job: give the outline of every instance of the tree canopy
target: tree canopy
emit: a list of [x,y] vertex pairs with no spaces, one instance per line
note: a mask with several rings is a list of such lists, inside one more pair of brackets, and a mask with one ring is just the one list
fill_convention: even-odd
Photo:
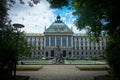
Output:
[[[81,29],[86,28],[88,32],[89,35],[94,35],[93,37],[97,38],[97,37],[101,36],[102,33],[107,34],[108,41],[107,42],[107,46],[105,52],[107,60],[112,69],[113,72],[116,77],[120,78],[120,44],[119,46],[120,42],[120,19],[119,21],[120,17],[120,5],[119,0],[72,0],[72,9],[74,9],[73,15],[77,15],[77,20],[76,18],[75,24],[78,29]],[[53,4],[50,5],[54,6]],[[70,0],[66,0],[68,1]]]
[[[1,74],[0,80],[12,80],[12,73],[16,59],[16,40],[17,36],[16,29],[12,26],[11,21],[8,16],[8,12],[7,12],[10,7],[8,4],[8,2],[12,1],[13,0],[8,1],[10,0],[0,0],[0,76]],[[20,35],[18,50],[19,48],[18,52],[19,50],[18,54],[20,55],[24,54],[25,56],[26,52],[28,54],[30,53],[29,49],[30,51],[30,47],[28,50],[28,45],[26,40],[25,42],[25,39],[21,36]],[[14,2],[10,3],[13,4],[13,3]],[[20,34],[22,34],[21,32]]]

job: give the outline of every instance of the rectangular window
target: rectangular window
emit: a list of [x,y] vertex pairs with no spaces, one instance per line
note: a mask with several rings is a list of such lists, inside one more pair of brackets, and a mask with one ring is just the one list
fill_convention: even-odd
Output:
[[65,46],[66,46],[66,38],[63,38],[62,41],[62,45]]
[[51,38],[51,46],[55,46],[55,39],[53,38]]
[[46,37],[46,46],[49,46],[49,37]]
[[60,46],[60,38],[57,38],[57,46]]
[[68,46],[71,46],[71,37],[69,35],[68,40]]

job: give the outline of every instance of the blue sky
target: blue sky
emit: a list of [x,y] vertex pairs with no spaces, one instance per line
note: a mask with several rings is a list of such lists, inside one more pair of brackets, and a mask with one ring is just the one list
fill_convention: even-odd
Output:
[[61,18],[70,28],[73,27],[74,34],[75,33],[84,33],[84,30],[81,31],[77,30],[75,24],[74,26],[74,22],[76,18],[76,17],[72,15],[73,10],[72,12],[72,10],[65,7],[61,9],[52,9],[50,8],[50,4],[45,0],[41,0],[39,4],[38,4],[33,7],[28,6],[28,4],[27,3],[23,5],[19,3],[19,0],[15,0],[17,1],[15,5],[13,5],[13,7],[9,10],[8,14],[9,12],[9,17],[10,17],[12,21],[12,25],[14,23],[19,23],[25,25],[25,28],[23,30],[27,33],[43,33],[45,29],[45,25],[48,28],[55,20],[57,15],[59,14],[61,17]]

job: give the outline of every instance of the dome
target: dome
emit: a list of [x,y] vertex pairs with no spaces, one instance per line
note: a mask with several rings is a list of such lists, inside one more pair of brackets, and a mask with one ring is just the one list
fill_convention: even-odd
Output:
[[51,33],[57,32],[61,33],[60,32],[64,33],[62,32],[73,33],[73,31],[62,21],[60,16],[58,15],[56,18],[55,22],[54,22],[46,29],[44,33],[50,32],[48,33],[52,32]]

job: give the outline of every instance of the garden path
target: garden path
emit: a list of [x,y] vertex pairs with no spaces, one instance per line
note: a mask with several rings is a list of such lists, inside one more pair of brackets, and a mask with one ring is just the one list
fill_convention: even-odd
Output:
[[30,76],[30,80],[93,80],[94,78],[94,76],[103,75],[107,74],[107,71],[81,71],[74,67],[77,65],[43,65],[43,68],[38,71],[17,71],[17,75],[28,75]]

